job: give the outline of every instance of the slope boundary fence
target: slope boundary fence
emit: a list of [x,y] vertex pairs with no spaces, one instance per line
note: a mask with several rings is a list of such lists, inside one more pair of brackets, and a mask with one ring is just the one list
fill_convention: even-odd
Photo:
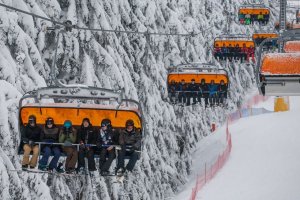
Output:
[[204,185],[210,181],[216,174],[225,164],[228,159],[229,158],[232,147],[231,135],[229,129],[229,124],[230,124],[242,118],[257,115],[263,114],[271,112],[263,108],[253,108],[253,106],[265,101],[269,98],[259,95],[255,95],[236,111],[232,113],[227,116],[226,129],[226,140],[227,144],[225,149],[218,157],[215,161],[214,163],[205,163],[205,165],[204,170],[200,171],[197,176],[195,185],[192,189],[191,195],[190,196],[190,200],[195,200],[198,192],[202,189]]

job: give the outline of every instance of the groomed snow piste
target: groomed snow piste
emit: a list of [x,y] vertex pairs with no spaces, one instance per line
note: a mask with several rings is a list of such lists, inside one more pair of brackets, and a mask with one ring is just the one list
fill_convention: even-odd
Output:
[[[217,174],[198,194],[196,199],[201,200],[260,200],[264,199],[275,200],[293,200],[300,199],[300,192],[299,188],[300,182],[300,122],[300,97],[290,97],[290,106],[291,108],[289,112],[282,112],[265,114],[241,119],[230,126],[230,131],[232,135],[232,151],[228,161],[222,169]],[[272,110],[274,100],[270,97],[269,101],[259,105]],[[186,194],[185,198],[191,197]],[[186,191],[190,191],[189,187]]]

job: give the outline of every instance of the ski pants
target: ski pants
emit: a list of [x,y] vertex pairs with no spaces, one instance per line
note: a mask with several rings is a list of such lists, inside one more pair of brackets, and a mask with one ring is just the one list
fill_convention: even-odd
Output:
[[[32,167],[36,167],[37,162],[38,158],[39,150],[39,146],[37,145],[31,146],[27,144],[26,143],[23,147],[24,151],[23,162],[22,160],[22,165],[28,165],[28,164]],[[31,159],[29,162],[30,153],[32,150],[33,154]]]
[[59,147],[56,146],[56,147],[45,146],[43,149],[43,153],[44,153],[42,158],[39,162],[39,164],[43,165],[47,165],[49,157],[50,157],[53,152],[53,156],[54,155],[49,165],[49,169],[55,169],[57,168],[57,164],[59,159],[61,155],[61,151]]

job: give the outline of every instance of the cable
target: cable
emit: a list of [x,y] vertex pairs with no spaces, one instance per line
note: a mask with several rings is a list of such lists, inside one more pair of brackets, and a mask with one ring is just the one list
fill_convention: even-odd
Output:
[[73,25],[72,25],[70,21],[68,21],[64,23],[60,22],[44,17],[19,9],[15,8],[11,6],[5,5],[7,4],[0,3],[0,6],[26,14],[38,18],[60,25],[65,26],[67,31],[70,31],[72,28],[80,30],[98,31],[112,33],[118,33],[135,34],[152,35],[156,35],[175,36],[186,36],[184,37],[190,36],[194,36],[200,34],[200,33],[181,34],[173,33],[157,33],[145,32],[131,31],[113,30],[100,29],[92,28],[88,28],[80,27]]

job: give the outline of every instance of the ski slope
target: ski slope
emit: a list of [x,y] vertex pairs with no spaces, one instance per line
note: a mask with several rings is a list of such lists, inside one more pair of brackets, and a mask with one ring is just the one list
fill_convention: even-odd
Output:
[[[300,97],[290,97],[290,112],[270,113],[241,119],[229,127],[232,135],[232,151],[228,161],[225,165],[210,182],[205,185],[203,189],[199,192],[196,199],[201,200],[262,200],[266,199],[279,200],[293,200],[300,199],[300,191],[299,189],[300,181],[300,104]],[[270,100],[260,105],[268,109],[273,109],[273,97]],[[189,199],[188,194],[184,199]],[[189,187],[186,191],[190,191]]]

